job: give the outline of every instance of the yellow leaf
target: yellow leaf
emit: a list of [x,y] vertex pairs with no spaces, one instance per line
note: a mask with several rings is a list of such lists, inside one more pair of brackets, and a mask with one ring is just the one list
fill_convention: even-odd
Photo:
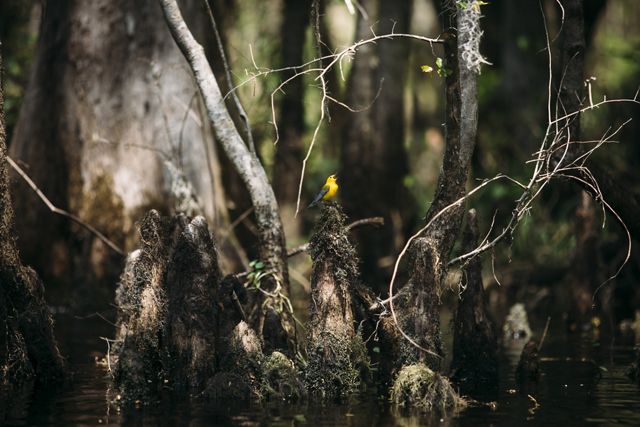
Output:
[[433,68],[427,65],[423,65],[419,68],[425,73],[429,73],[433,71]]

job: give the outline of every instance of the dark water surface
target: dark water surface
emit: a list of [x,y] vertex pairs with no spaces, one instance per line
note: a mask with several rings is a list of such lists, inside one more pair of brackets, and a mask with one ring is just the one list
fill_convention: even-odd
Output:
[[265,405],[233,403],[217,404],[163,402],[157,407],[118,411],[107,404],[107,390],[106,369],[94,361],[106,351],[106,343],[98,337],[112,336],[112,326],[97,317],[79,319],[68,316],[58,316],[56,327],[61,346],[73,375],[68,383],[54,390],[34,392],[29,388],[12,394],[6,421],[4,425],[69,426],[133,425],[140,426],[173,425],[196,426],[225,425],[255,426],[262,425],[287,426],[487,426],[548,425],[578,426],[587,425],[640,425],[640,395],[638,386],[628,380],[625,371],[633,357],[632,342],[625,345],[612,344],[611,338],[600,338],[593,334],[569,335],[552,327],[541,353],[541,376],[537,383],[521,388],[516,385],[513,374],[519,347],[504,350],[499,393],[489,398],[496,401],[496,407],[473,406],[459,413],[443,417],[418,415],[395,410],[374,394],[342,404],[310,402],[303,405],[271,403]]

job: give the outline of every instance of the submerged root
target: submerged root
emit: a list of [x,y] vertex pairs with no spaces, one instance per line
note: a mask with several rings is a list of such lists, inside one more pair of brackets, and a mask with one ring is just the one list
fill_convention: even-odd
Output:
[[447,378],[433,371],[423,364],[420,363],[406,366],[400,370],[390,391],[390,396],[393,403],[399,406],[416,408],[427,412],[434,411],[456,410],[464,408],[467,404],[466,400],[459,395],[453,388]]

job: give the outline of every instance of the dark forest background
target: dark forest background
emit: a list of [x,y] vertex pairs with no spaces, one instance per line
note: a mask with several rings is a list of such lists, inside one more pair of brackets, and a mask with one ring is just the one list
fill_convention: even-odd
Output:
[[[3,42],[6,124],[10,153],[55,205],[81,217],[127,252],[137,247],[135,224],[149,207],[164,212],[204,213],[217,235],[224,273],[243,271],[258,254],[255,226],[248,193],[225,157],[216,148],[191,73],[171,38],[156,1],[46,1],[4,0],[0,5],[0,38]],[[361,112],[352,112],[333,103],[309,161],[301,198],[305,207],[329,174],[339,174],[339,200],[351,220],[382,215],[385,226],[355,230],[364,281],[383,295],[394,261],[406,240],[419,227],[434,194],[444,147],[444,82],[437,72],[424,73],[423,64],[437,69],[431,47],[421,42],[398,39],[367,46],[327,78],[331,95]],[[532,311],[551,298],[566,310],[581,299],[571,289],[593,289],[617,271],[627,252],[626,234],[609,214],[603,228],[603,212],[573,183],[558,180],[543,193],[510,242],[483,256],[485,281],[497,311],[506,310],[509,300],[525,300]],[[493,1],[484,6],[482,52],[491,64],[483,66],[479,81],[479,129],[469,185],[502,172],[523,180],[531,174],[529,160],[545,132],[547,99],[547,58],[542,8],[555,46],[562,42],[560,10],[553,0]],[[298,65],[364,38],[392,31],[436,37],[441,29],[440,1],[360,1],[367,14],[350,15],[343,1],[276,0],[210,0],[227,57],[234,86],[257,71]],[[83,228],[51,212],[16,175],[12,185],[19,245],[23,260],[42,274],[50,304],[92,310],[109,306],[124,260]],[[270,94],[292,71],[283,71],[258,78],[236,91],[252,125],[254,143],[276,192],[289,248],[306,242],[316,217],[313,210],[294,216],[301,165],[319,117],[320,93],[313,78],[296,79],[275,96],[275,114],[281,135],[276,147]],[[640,80],[640,8],[635,0],[585,0],[586,77],[597,77],[592,83],[593,99],[634,97]],[[617,137],[594,155],[595,162],[636,201],[640,192],[639,120],[631,120]],[[632,317],[640,303],[635,291],[640,273],[640,257],[634,247],[629,265],[600,292],[601,307],[618,321]],[[479,211],[481,235],[488,229],[495,211],[497,225],[508,220],[519,189],[498,181],[468,202]],[[210,58],[224,93],[229,90],[203,1],[184,1],[183,15]],[[582,140],[596,140],[638,113],[637,106],[613,104],[582,115]],[[295,303],[304,318],[310,263],[306,257],[295,257],[289,267]],[[560,57],[554,49],[553,72],[557,82],[562,74]],[[240,115],[229,96],[229,107],[238,121]],[[590,301],[577,311],[589,313]]]

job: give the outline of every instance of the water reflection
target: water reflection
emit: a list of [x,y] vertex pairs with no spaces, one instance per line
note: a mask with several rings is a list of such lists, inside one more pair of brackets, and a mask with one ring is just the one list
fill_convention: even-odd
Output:
[[612,346],[611,341],[591,334],[571,335],[556,330],[550,333],[541,352],[540,377],[538,381],[521,386],[516,383],[514,372],[519,352],[517,346],[503,349],[498,395],[486,396],[486,400],[496,400],[496,407],[472,406],[460,413],[444,416],[419,414],[414,412],[390,408],[385,398],[371,391],[360,398],[341,403],[320,403],[315,401],[293,405],[280,402],[270,402],[264,405],[227,402],[214,405],[186,399],[182,402],[168,401],[156,406],[119,411],[107,404],[106,368],[96,365],[94,358],[105,351],[105,342],[98,337],[112,335],[112,326],[99,319],[75,319],[67,316],[59,318],[56,324],[63,350],[73,375],[64,386],[46,390],[35,390],[30,386],[7,395],[0,390],[3,425],[64,425],[87,426],[105,425],[164,426],[182,425],[189,426],[233,425],[248,426],[437,426],[511,426],[526,423],[530,425],[562,425],[567,426],[624,424],[640,426],[640,394],[637,386],[626,379],[625,370],[633,358],[632,342]]

